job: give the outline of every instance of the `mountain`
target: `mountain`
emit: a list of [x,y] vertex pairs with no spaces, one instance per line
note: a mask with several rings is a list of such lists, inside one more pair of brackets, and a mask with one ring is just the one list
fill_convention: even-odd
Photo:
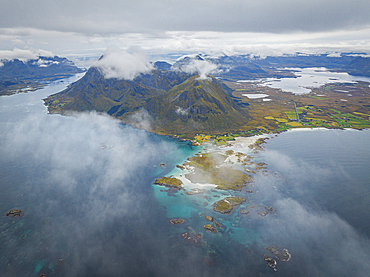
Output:
[[362,76],[366,76],[370,77],[370,58],[358,57],[346,66],[345,65],[345,69],[349,74],[354,75]]
[[24,80],[27,79],[38,79],[53,78],[59,75],[70,75],[82,72],[82,70],[75,66],[74,63],[65,58],[57,57],[59,56],[49,57],[45,57],[41,56],[37,59],[32,59],[25,62],[21,61],[17,59],[8,61],[2,61],[3,66],[0,67],[0,79],[15,78]]
[[[254,79],[267,78],[278,78],[295,77],[293,70],[282,70],[282,68],[297,68],[320,67],[324,67],[341,72],[344,71],[354,74],[362,75],[367,74],[355,66],[356,63],[361,63],[360,59],[357,60],[351,53],[344,53],[339,56],[331,56],[327,54],[313,55],[308,55],[300,53],[296,53],[295,55],[269,56],[263,58],[250,55],[239,55],[231,56],[225,55],[215,58],[199,55],[192,59],[196,59],[210,62],[218,66],[218,71],[213,73],[213,76],[228,80]],[[178,67],[186,65],[192,58],[187,57],[180,60],[173,65]],[[355,63],[349,67],[347,66],[353,62]]]
[[91,67],[85,75],[79,80],[71,85],[65,90],[46,99],[45,102],[49,107],[49,111],[59,113],[65,110],[82,111],[94,110],[107,113],[119,118],[125,114],[134,112],[143,107],[148,99],[163,94],[174,86],[186,80],[190,75],[186,73],[156,69],[147,74],[141,74],[133,80],[128,80],[113,78],[106,79],[97,67]]
[[170,70],[172,65],[164,61],[158,61],[154,63],[154,67],[157,69],[166,70]]
[[152,118],[151,127],[154,132],[165,134],[177,134],[182,133],[193,134],[201,132],[214,133],[224,133],[237,130],[242,125],[248,121],[248,116],[233,100],[231,96],[231,90],[225,85],[218,82],[216,78],[210,77],[201,81],[198,76],[186,73],[179,70],[169,70],[167,64],[159,63],[166,70],[154,69],[149,73],[142,74],[131,80],[104,77],[99,68],[91,67],[84,77],[69,86],[66,90],[50,96],[44,100],[50,113],[63,113],[68,110],[77,111],[85,111],[94,110],[107,113],[129,124],[132,116],[137,112],[143,110]]
[[174,87],[164,94],[153,98],[149,100],[145,107],[148,112],[154,119],[155,124],[154,128],[169,134],[192,133],[218,133],[235,131],[248,122],[248,116],[232,99],[223,88],[223,87],[213,76],[201,81],[197,76],[193,76],[182,83]]
[[0,63],[0,95],[7,95],[31,89],[37,88],[43,85],[44,82],[66,77],[74,74],[84,72],[73,64],[74,63],[65,58],[57,57],[59,56],[49,57],[38,56],[40,58],[23,61],[17,59],[11,60],[2,60]]

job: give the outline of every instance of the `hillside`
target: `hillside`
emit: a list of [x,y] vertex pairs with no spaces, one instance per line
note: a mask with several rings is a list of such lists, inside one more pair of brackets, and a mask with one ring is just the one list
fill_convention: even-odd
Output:
[[176,86],[163,95],[153,98],[147,103],[145,107],[153,118],[156,124],[154,127],[156,130],[165,132],[170,134],[191,133],[207,132],[208,133],[218,133],[235,131],[248,121],[247,115],[232,99],[225,91],[220,83],[215,78],[211,78],[203,80],[198,80],[197,76],[193,76],[184,82]]
[[370,77],[370,58],[358,57],[355,59],[345,67],[346,70],[349,74],[354,75],[362,76],[366,76]]
[[145,105],[146,101],[155,96],[163,94],[174,86],[186,80],[190,75],[185,73],[170,71],[165,71],[157,69],[152,71],[148,74],[141,74],[133,80],[125,80],[113,78],[106,79],[97,68],[91,67],[83,78],[74,83],[65,90],[46,99],[45,102],[51,113],[62,113],[66,110],[83,111],[95,110],[101,112],[105,112],[116,117],[119,117],[125,114],[134,112]]
[[105,78],[99,69],[92,66],[81,79],[69,86],[66,90],[51,96],[44,100],[50,113],[65,113],[65,111],[87,111],[94,110],[107,113],[127,123],[131,123],[130,119],[133,114],[141,109],[147,111],[152,121],[151,127],[154,132],[165,134],[193,134],[204,131],[211,133],[222,133],[235,131],[246,122],[248,117],[234,101],[229,94],[231,90],[223,84],[219,83],[216,79],[210,77],[205,80],[198,80],[197,76],[186,73],[179,70],[170,70],[166,64],[160,63],[162,69],[155,69],[146,74],[141,74],[132,80],[112,78]]

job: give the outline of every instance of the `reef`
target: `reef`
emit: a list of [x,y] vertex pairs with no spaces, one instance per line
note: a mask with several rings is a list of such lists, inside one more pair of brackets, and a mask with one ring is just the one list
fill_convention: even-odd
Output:
[[250,214],[250,211],[247,209],[242,209],[241,211],[240,209],[240,214],[246,215]]
[[212,233],[216,233],[217,231],[212,225],[208,224],[206,225],[204,225],[203,228],[208,231]]
[[6,216],[10,216],[15,217],[21,216],[22,212],[22,210],[18,209],[11,209],[6,215]]
[[268,246],[270,247],[266,247],[266,251],[267,250],[273,254],[276,258],[279,258],[280,254],[280,253],[277,247],[275,246]]
[[170,220],[170,223],[175,224],[173,225],[181,224],[185,222],[185,220],[181,219],[176,219],[178,218]]
[[185,194],[188,195],[192,195],[201,194],[205,192],[207,190],[203,189],[193,188],[195,189],[191,189],[191,191],[186,191]]
[[283,249],[282,254],[281,261],[289,261],[291,257],[291,254],[289,253],[287,249]]
[[192,228],[189,228],[189,231],[184,233],[181,235],[182,239],[183,239],[188,242],[194,244],[198,244],[201,240],[202,239],[202,235],[200,233],[196,234]]
[[263,217],[265,217],[270,214],[276,213],[278,211],[273,208],[275,207],[271,207],[265,206],[264,207],[265,210],[262,212],[260,212],[256,213]]
[[218,212],[222,214],[229,214],[234,208],[235,207],[241,204],[246,201],[246,199],[239,197],[226,197],[226,198],[216,202],[212,205],[214,211]]
[[264,149],[264,145],[268,139],[269,138],[259,138],[255,143],[249,146],[251,148],[252,152],[252,153],[256,153],[260,151],[263,151]]
[[280,253],[279,249],[275,246],[268,246],[270,247],[266,247],[266,251],[267,250],[270,252],[278,259],[280,258],[281,261],[289,261],[291,257],[291,255],[287,249],[282,249],[284,250]]
[[181,165],[176,165],[176,167],[182,170],[185,170],[186,169],[185,166]]
[[173,188],[179,190],[183,187],[182,186],[183,182],[180,180],[176,178],[172,177],[161,177],[163,178],[159,178],[154,181],[154,184],[157,185],[165,186],[171,188]]

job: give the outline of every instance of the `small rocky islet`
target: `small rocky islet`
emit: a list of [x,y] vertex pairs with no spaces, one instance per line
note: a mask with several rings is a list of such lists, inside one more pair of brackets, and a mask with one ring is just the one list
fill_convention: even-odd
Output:
[[180,180],[174,177],[163,177],[155,180],[154,183],[156,185],[164,186],[166,187],[175,189],[180,190],[182,187],[183,182]]
[[176,219],[172,219],[171,218],[170,223],[176,225],[184,223],[186,221],[183,219],[174,218]]
[[213,233],[217,233],[217,230],[211,225],[209,224],[207,224],[202,227],[209,232]]
[[20,217],[22,213],[22,210],[13,208],[14,209],[11,209],[7,214],[6,212],[6,216],[15,217]]
[[239,197],[227,197],[224,199],[220,200],[216,202],[212,205],[214,211],[218,212],[222,214],[227,214],[231,213],[234,208],[239,205],[245,202],[246,200],[245,198]]
[[[285,248],[283,249],[281,253],[280,252],[277,246],[270,246],[265,248],[272,254],[274,255],[276,259],[280,259],[281,261],[286,262],[290,260],[291,256],[291,255],[287,249]],[[277,271],[277,262],[275,259],[268,257],[265,253],[263,257],[267,265],[275,271]]]

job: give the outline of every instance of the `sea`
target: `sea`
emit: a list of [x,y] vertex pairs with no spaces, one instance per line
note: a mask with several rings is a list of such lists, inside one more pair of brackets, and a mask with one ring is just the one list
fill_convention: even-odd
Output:
[[[217,147],[211,145],[193,146],[186,142],[134,128],[123,124],[105,114],[94,112],[64,115],[49,114],[41,99],[62,90],[83,75],[77,75],[70,78],[54,82],[37,91],[0,97],[0,276],[136,276],[368,276],[370,271],[370,173],[370,130],[338,130],[316,129],[295,130],[267,135],[263,150],[257,151],[236,145]],[[175,165],[182,165],[189,157],[208,151],[224,151],[231,150],[249,155],[254,163],[264,163],[265,170],[253,173],[254,182],[240,192],[219,190],[205,186],[201,194],[187,195],[184,190],[176,191],[153,184],[154,180],[163,176],[180,176],[184,173]],[[228,214],[221,214],[212,210],[212,203],[229,196],[240,196],[247,200]],[[215,234],[204,229],[206,215],[213,217],[221,226]],[[276,271],[265,263],[264,255],[276,260]],[[5,216],[13,208],[23,210],[20,217]],[[184,223],[176,225],[169,223],[174,218],[183,219]],[[283,248],[287,250],[290,258],[286,262],[282,257]],[[277,257],[270,251],[272,247],[281,253]],[[249,214],[239,212],[248,208]],[[263,213],[267,208],[274,212]]]

